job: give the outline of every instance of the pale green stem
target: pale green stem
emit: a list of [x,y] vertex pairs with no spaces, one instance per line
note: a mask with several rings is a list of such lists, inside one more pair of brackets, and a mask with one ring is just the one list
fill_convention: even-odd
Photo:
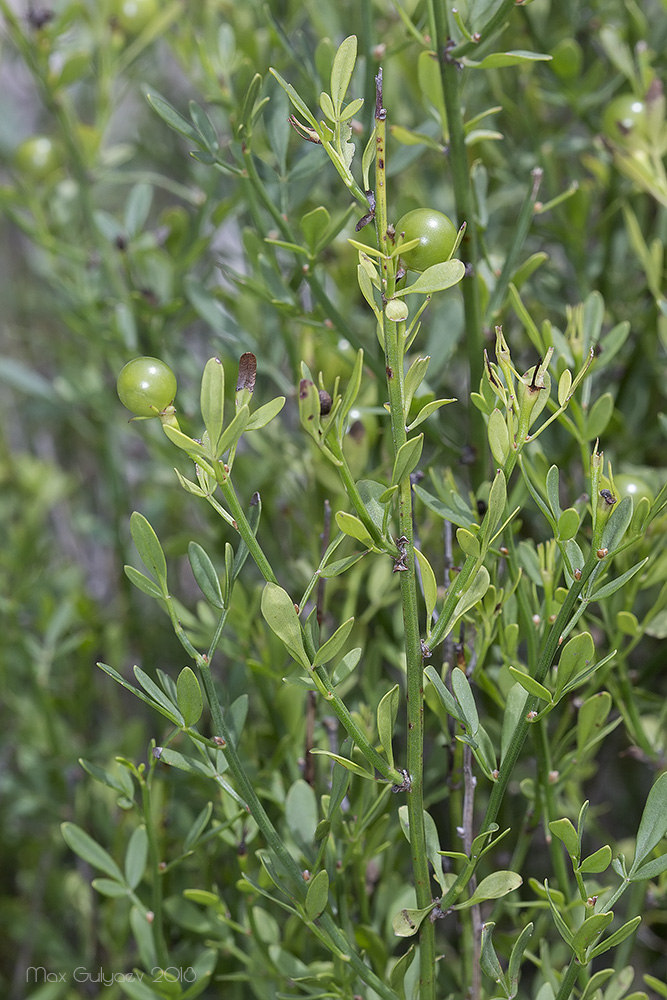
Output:
[[[433,901],[427,857],[424,817],[423,758],[424,723],[423,690],[423,661],[420,637],[412,521],[412,495],[410,479],[407,475],[398,486],[398,511],[401,558],[400,584],[407,672],[407,767],[410,783],[407,795],[410,832],[410,843],[417,908],[427,907]],[[404,411],[404,363],[405,323],[395,324],[387,320],[383,310],[383,333],[394,455],[407,440]],[[382,261],[384,298],[388,298],[394,293],[395,263],[387,259],[386,147],[386,113],[382,107],[382,73],[377,77],[376,122],[376,226],[379,250],[385,255]],[[420,1000],[435,1000],[435,926],[429,918],[421,923],[419,932],[420,954]]]
[[576,983],[577,978],[582,967],[577,961],[574,955],[573,955],[557,994],[555,1000],[569,1000]]

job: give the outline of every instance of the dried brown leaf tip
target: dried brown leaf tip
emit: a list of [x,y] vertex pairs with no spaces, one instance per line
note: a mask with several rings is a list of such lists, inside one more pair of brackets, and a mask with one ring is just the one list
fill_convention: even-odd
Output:
[[246,352],[239,358],[239,370],[236,391],[245,389],[252,393],[255,385],[257,364],[255,355],[250,352]]

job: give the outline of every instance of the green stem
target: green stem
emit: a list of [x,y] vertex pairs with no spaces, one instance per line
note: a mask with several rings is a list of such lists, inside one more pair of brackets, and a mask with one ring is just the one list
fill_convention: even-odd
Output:
[[357,515],[362,522],[375,544],[383,551],[390,551],[393,555],[397,554],[397,549],[382,533],[370,517],[361,497],[339,441],[337,439],[330,442],[330,449],[341,464],[337,467],[340,478]]
[[237,529],[261,573],[268,582],[278,583],[277,579],[268,560],[260,546],[239,501],[230,478],[228,476],[223,479],[218,480],[221,491],[230,512],[235,520]]
[[[401,559],[400,584],[407,676],[407,767],[410,784],[407,799],[410,834],[410,843],[417,907],[423,908],[431,904],[432,896],[427,856],[424,816],[423,755],[424,727],[423,692],[423,661],[420,637],[413,534],[411,478],[406,475],[398,486],[398,511]],[[407,439],[404,411],[404,363],[405,323],[395,324],[387,320],[383,311],[383,331],[394,457]],[[381,70],[376,79],[376,224],[378,248],[385,255],[382,261],[384,298],[389,298],[393,294],[395,282],[395,262],[387,259],[386,142],[386,113],[382,105],[382,78]],[[435,1000],[435,934],[433,921],[427,919],[422,922],[419,932],[420,954],[420,1000]]]
[[573,955],[557,994],[555,1000],[569,1000],[577,980],[578,975],[582,968]]
[[[467,226],[463,242],[464,251],[473,273],[461,282],[465,320],[465,341],[467,349],[470,386],[471,391],[477,391],[482,377],[484,341],[478,279],[476,274],[479,258],[477,230],[461,109],[460,70],[446,45],[447,32],[444,5],[430,0],[436,31],[434,46],[439,55],[440,69],[449,135],[449,157],[458,223],[466,221]],[[487,448],[485,424],[481,412],[471,405],[469,410],[470,428],[470,442],[475,452],[475,461],[472,469],[474,485],[478,486],[485,477]]]
[[[158,963],[163,969],[168,967],[169,957],[163,930],[162,881],[160,866],[160,859],[155,832],[155,826],[149,785],[148,781],[141,779],[142,809],[148,842],[148,854],[152,883],[152,899],[151,904],[153,917],[152,924],[152,932],[156,950],[156,956]],[[151,758],[151,777],[153,770],[154,758]]]

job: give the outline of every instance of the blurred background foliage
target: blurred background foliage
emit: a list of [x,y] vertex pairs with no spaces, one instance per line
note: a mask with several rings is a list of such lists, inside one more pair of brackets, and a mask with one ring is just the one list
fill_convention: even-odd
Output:
[[[85,778],[78,757],[108,764],[118,754],[142,760],[157,723],[93,666],[98,658],[125,670],[135,661],[148,671],[181,668],[180,652],[156,605],[130,589],[122,564],[134,561],[128,516],[140,508],[165,545],[177,590],[204,632],[210,627],[183,554],[194,537],[221,560],[228,529],[176,486],[173,451],[154,424],[130,425],[115,395],[115,374],[135,354],[158,355],[177,371],[181,423],[197,428],[199,375],[207,357],[218,355],[230,373],[244,350],[258,355],[258,403],[287,394],[285,413],[261,434],[246,436],[234,471],[244,503],[258,489],[263,501],[262,544],[285,580],[302,587],[318,562],[324,499],[343,503],[332,471],[311,451],[297,422],[295,392],[302,360],[332,388],[336,375],[347,378],[358,344],[367,352],[367,377],[347,445],[356,476],[385,468],[387,423],[373,324],[353,278],[357,254],[346,242],[358,220],[324,154],[289,128],[287,99],[267,70],[274,65],[315,109],[341,38],[356,33],[361,55],[350,93],[367,101],[353,126],[359,160],[371,128],[375,72],[383,65],[386,105],[394,134],[389,152],[390,218],[424,204],[455,215],[438,92],[433,83],[425,3],[183,0],[53,0],[44,4],[0,2],[0,527],[0,705],[0,934],[7,945],[0,960],[0,992],[12,1000],[25,996],[24,967],[97,963],[127,968],[128,920],[120,904],[91,895],[88,870],[67,855],[58,824],[72,818],[109,846],[126,842],[129,822],[110,792]],[[537,206],[513,277],[531,317],[572,333],[582,316],[577,306],[595,291],[604,298],[603,335],[626,320],[630,331],[591,380],[588,401],[612,394],[599,431],[607,459],[653,496],[664,482],[667,327],[662,249],[667,231],[664,108],[627,138],[608,109],[618,97],[659,104],[667,57],[667,14],[660,0],[534,0],[513,10],[497,46],[550,54],[552,60],[464,72],[465,119],[475,119],[468,138],[482,255],[480,270],[491,294],[537,166],[543,171]],[[231,702],[254,684],[247,748],[270,801],[301,774],[295,748],[303,747],[303,712],[290,687],[276,693],[268,679],[276,649],[258,621],[258,593],[251,568],[239,587],[224,657],[225,697]],[[466,361],[460,296],[449,293],[427,310],[417,349],[432,356],[426,392],[461,399],[428,423],[428,463],[467,493]],[[358,614],[357,643],[366,649],[356,702],[362,717],[382,677],[395,670],[396,580],[383,564],[364,565],[353,575],[328,584],[327,602],[334,621]],[[638,811],[665,749],[656,736],[652,758],[623,732],[612,737],[597,776],[622,837],[634,831],[622,818]],[[145,97],[161,94],[187,118],[190,100],[206,110],[221,148],[217,164],[188,154],[194,145],[165,126]],[[663,614],[631,663],[648,691],[654,728],[664,725]],[[195,781],[164,782],[167,840],[181,838],[209,792]],[[555,425],[537,448],[560,465],[572,500],[586,487],[581,450]],[[304,216],[320,205],[321,234],[331,227],[315,263],[265,240],[281,238],[275,209],[302,239]],[[488,348],[497,321],[524,367],[536,363],[535,350],[512,301],[505,295],[488,318]],[[172,888],[237,878],[238,855],[222,860],[212,852],[181,871]],[[665,955],[665,925],[648,923],[639,964],[657,975]],[[265,102],[250,131],[242,126],[244,101],[256,73]],[[423,508],[419,532],[437,546],[440,527]],[[472,25],[489,4],[469,0],[458,7]],[[359,879],[378,836],[353,859]],[[526,532],[540,538],[539,519],[527,510]],[[238,829],[227,837],[236,850],[252,832]],[[388,866],[377,909],[392,893]],[[654,573],[658,590],[667,573],[663,565]]]

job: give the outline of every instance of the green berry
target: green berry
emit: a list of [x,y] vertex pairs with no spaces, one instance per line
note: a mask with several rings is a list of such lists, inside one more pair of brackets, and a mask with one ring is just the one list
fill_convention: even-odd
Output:
[[132,360],[125,365],[118,376],[117,385],[118,396],[125,407],[137,416],[148,417],[156,416],[170,406],[176,394],[177,384],[175,376],[170,367],[160,360],[152,357],[140,357]]
[[397,240],[404,233],[403,244],[418,238],[420,242],[415,247],[400,254],[400,259],[406,269],[421,272],[434,265],[449,260],[454,250],[458,233],[454,223],[444,214],[433,209],[421,208],[407,213],[400,219],[395,228]]

